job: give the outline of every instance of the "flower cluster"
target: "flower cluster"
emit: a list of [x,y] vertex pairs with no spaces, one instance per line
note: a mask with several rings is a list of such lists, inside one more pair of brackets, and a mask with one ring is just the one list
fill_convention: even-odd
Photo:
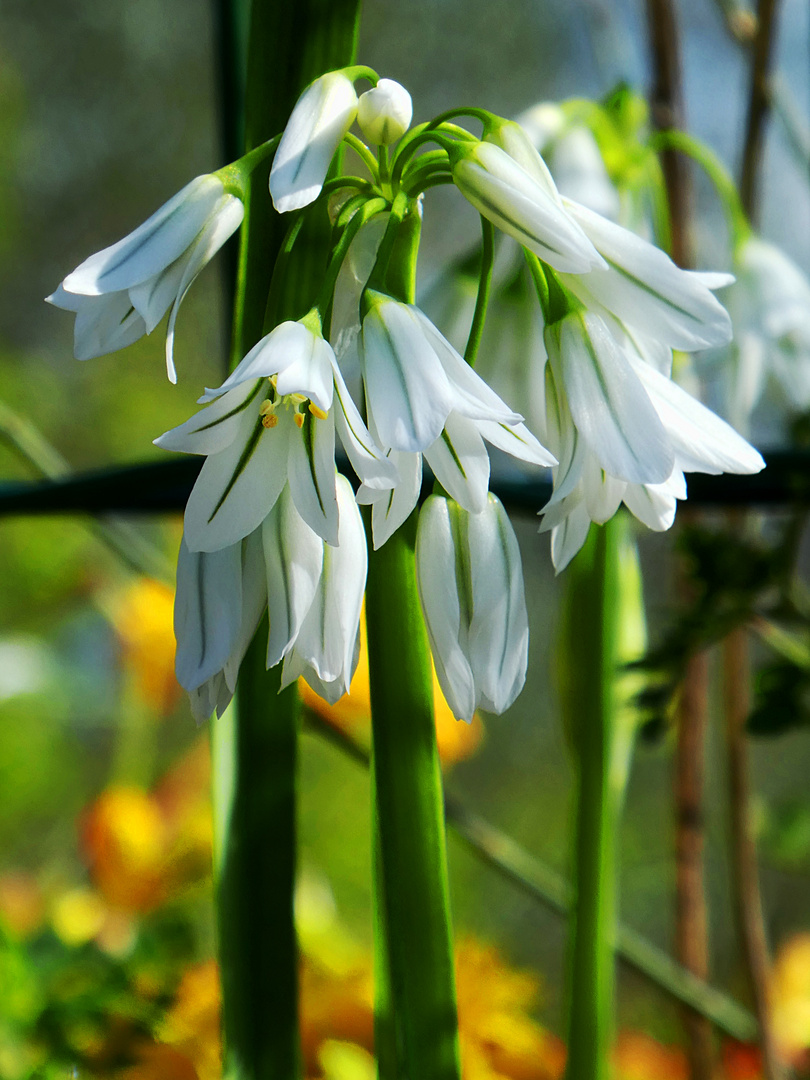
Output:
[[[605,522],[623,501],[650,528],[668,528],[689,470],[751,472],[763,467],[758,452],[670,380],[671,353],[725,343],[731,334],[728,316],[711,292],[728,278],[681,271],[655,247],[561,192],[523,127],[476,108],[411,127],[411,98],[400,85],[360,66],[327,73],[304,90],[282,135],[214,175],[196,179],[131,235],[80,265],[48,299],[76,313],[76,356],[86,358],[122,347],[154,328],[169,306],[168,363],[178,305],[195,276],[242,220],[245,184],[254,167],[272,156],[268,187],[278,213],[303,212],[319,199],[328,202],[334,234],[320,292],[312,308],[295,319],[273,318],[279,305],[271,285],[266,331],[221,386],[203,393],[199,412],[155,441],[162,448],[206,457],[186,509],[175,615],[178,675],[200,718],[225,707],[234,692],[240,662],[265,610],[269,611],[268,667],[282,662],[282,685],[302,674],[317,693],[333,702],[347,690],[354,667],[368,555],[358,503],[368,505],[372,545],[380,548],[415,511],[422,488],[423,460],[436,478],[434,492],[418,513],[416,576],[438,677],[454,715],[469,721],[478,706],[500,712],[516,698],[526,677],[528,629],[517,540],[501,503],[489,493],[489,444],[525,463],[554,469],[554,494],[544,512],[555,564],[561,569],[582,544],[591,521]],[[480,214],[486,236],[496,227],[520,245],[535,284],[544,331],[535,432],[474,368],[485,320],[492,245],[482,261],[477,302],[463,356],[413,301],[424,192],[439,184],[453,185]],[[368,175],[326,177],[344,143],[355,149]],[[336,438],[358,481],[357,490],[336,468]],[[480,138],[454,122],[460,115],[482,123]],[[354,288],[350,304],[338,295],[348,267]],[[359,96],[354,85],[362,78],[373,86]],[[293,227],[284,256],[296,241]]]

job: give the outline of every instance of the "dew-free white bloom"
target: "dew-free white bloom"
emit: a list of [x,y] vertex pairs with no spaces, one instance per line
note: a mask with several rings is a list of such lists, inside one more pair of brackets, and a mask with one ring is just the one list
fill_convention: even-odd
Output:
[[521,415],[513,412],[460,356],[419,309],[370,290],[366,294],[367,311],[362,324],[361,363],[370,428],[375,438],[395,462],[404,484],[394,493],[368,490],[367,484],[358,492],[358,501],[373,503],[374,547],[379,547],[410,512],[418,499],[422,454],[446,491],[473,513],[485,509],[490,469],[486,442],[530,463],[547,466],[555,460],[524,426]]
[[271,168],[269,186],[275,208],[280,213],[296,210],[311,204],[319,195],[335,152],[357,116],[358,99],[352,81],[341,70],[322,75],[305,89],[295,106],[286,126]]
[[350,484],[344,476],[338,476],[337,487],[340,526],[337,547],[323,545],[323,559],[321,575],[309,608],[285,660],[282,675],[282,688],[302,675],[316,693],[332,704],[348,691],[358,657],[358,635],[367,570],[367,548],[364,527]]
[[215,710],[221,715],[234,693],[239,667],[266,605],[267,588],[260,530],[240,541],[216,552],[192,552],[182,540],[178,560],[174,623],[177,646],[175,666],[178,682],[188,691],[194,716],[200,722],[208,719]]
[[420,510],[416,547],[417,583],[437,675],[445,697],[456,717],[470,722],[477,706],[501,714],[515,699],[524,685],[528,655],[528,626],[519,549],[509,518],[497,498],[491,494],[482,513],[470,514],[452,500],[431,495]]
[[605,523],[623,502],[639,520],[655,531],[668,530],[674,519],[677,500],[686,498],[685,472],[724,473],[754,473],[765,466],[760,454],[733,429],[633,349],[630,337],[620,342],[600,317],[592,313],[573,313],[545,330],[549,359],[545,392],[546,424],[543,437],[560,459],[554,474],[554,494],[543,511],[542,531],[552,531],[552,559],[557,570],[563,569],[584,542],[591,522]]
[[117,243],[89,257],[63,280],[58,289],[46,299],[56,306],[76,313],[73,348],[77,359],[87,360],[127,346],[154,329],[171,306],[166,343],[167,370],[171,382],[177,381],[173,357],[174,328],[180,304],[197,275],[239,226],[245,213],[242,202],[234,195],[225,192],[221,179],[213,174],[195,178],[138,228]]
[[557,270],[583,274],[605,263],[578,223],[564,206],[545,165],[526,137],[522,138],[505,125],[500,130],[501,141],[507,140],[509,151],[491,141],[458,144],[452,149],[453,179],[459,190],[483,216]]
[[380,79],[375,87],[361,95],[358,104],[358,123],[363,134],[370,142],[379,145],[389,145],[399,139],[409,128],[412,117],[412,100],[407,90],[396,81],[388,79]]
[[335,423],[352,465],[369,488],[391,488],[396,481],[396,470],[374,443],[347,390],[329,344],[303,322],[283,322],[257,344],[218,390],[208,390],[201,400],[214,402],[183,424],[154,441],[165,449],[208,455],[186,506],[185,537],[190,549],[212,551],[237,541],[263,523],[288,481],[298,512],[313,530],[329,544],[338,543],[338,507],[335,489]]
[[731,323],[727,312],[713,295],[712,290],[728,284],[734,279],[727,275],[682,270],[661,250],[629,230],[570,200],[563,199],[566,209],[588,236],[605,261],[606,268],[596,268],[583,277],[564,273],[562,281],[587,307],[602,306],[630,327],[670,348],[690,352],[727,343],[731,337]]
[[725,295],[734,328],[734,338],[730,363],[724,365],[726,414],[734,425],[745,431],[749,428],[752,414],[764,392],[769,379],[781,388],[786,410],[792,413],[810,408],[810,282],[802,271],[776,246],[752,234],[741,245],[735,256],[736,281]]

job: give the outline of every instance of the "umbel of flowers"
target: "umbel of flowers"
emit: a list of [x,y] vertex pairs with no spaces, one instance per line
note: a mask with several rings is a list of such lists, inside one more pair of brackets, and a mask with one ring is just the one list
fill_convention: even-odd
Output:
[[[199,719],[224,709],[234,692],[240,662],[266,607],[271,615],[267,666],[282,663],[284,684],[302,674],[317,693],[333,702],[348,689],[354,665],[367,566],[366,538],[357,504],[369,504],[374,548],[385,544],[418,505],[424,459],[435,477],[434,493],[420,511],[416,557],[420,596],[438,676],[455,716],[469,721],[477,705],[500,712],[516,698],[525,679],[528,635],[519,552],[509,519],[489,490],[488,443],[529,464],[553,468],[554,488],[540,527],[552,531],[552,557],[559,570],[581,548],[591,522],[606,522],[622,503],[653,530],[670,527],[689,471],[750,473],[764,466],[757,450],[670,379],[672,350],[694,351],[729,341],[731,320],[711,291],[729,281],[725,275],[683,272],[657,247],[560,193],[524,129],[482,109],[466,108],[411,127],[411,98],[400,85],[360,66],[317,78],[302,94],[283,133],[219,172],[195,179],[131,235],[90,258],[66,277],[49,301],[76,314],[75,353],[81,360],[119,349],[151,331],[170,308],[166,361],[173,381],[172,343],[178,307],[197,274],[241,223],[246,180],[258,163],[272,156],[268,194],[280,214],[302,215],[318,200],[327,200],[334,234],[317,301],[300,319],[273,324],[219,388],[204,391],[197,414],[156,440],[158,446],[206,457],[187,506],[176,601],[177,671]],[[493,227],[518,242],[532,274],[544,327],[545,357],[527,351],[527,363],[542,365],[543,402],[536,431],[474,371],[491,280]],[[426,191],[450,184],[480,213],[485,240],[478,295],[463,356],[411,300],[402,282],[413,280]],[[355,150],[361,174],[327,176],[344,146]],[[337,438],[360,486],[335,470]],[[457,123],[460,117],[482,128],[479,137]],[[360,79],[373,85],[358,97]]]

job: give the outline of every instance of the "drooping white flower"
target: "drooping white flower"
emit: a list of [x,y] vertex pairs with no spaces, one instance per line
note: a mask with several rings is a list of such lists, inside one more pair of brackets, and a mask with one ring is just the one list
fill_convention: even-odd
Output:
[[729,363],[724,365],[726,415],[735,426],[748,432],[752,414],[770,380],[780,388],[787,412],[798,412],[810,408],[810,282],[800,268],[776,246],[752,234],[741,245],[735,256],[736,281],[725,295],[734,328],[734,339]]
[[350,485],[344,476],[338,476],[337,493],[340,515],[340,523],[337,547],[324,545],[322,571],[313,599],[290,650],[286,655],[282,675],[282,688],[302,674],[313,690],[330,703],[337,701],[349,688],[358,657],[358,635],[367,570],[367,550],[364,526]]
[[577,313],[546,329],[549,360],[546,375],[544,439],[558,456],[553,495],[544,509],[540,530],[552,532],[552,560],[559,573],[584,543],[591,522],[605,523],[623,502],[638,519],[655,531],[667,530],[673,523],[677,500],[686,498],[685,472],[722,473],[754,473],[765,466],[760,454],[733,429],[633,349],[630,337],[620,343],[597,315]]
[[485,509],[490,470],[487,442],[518,458],[545,467],[556,460],[541,446],[521,421],[462,358],[419,309],[370,290],[366,294],[367,311],[362,324],[361,363],[370,428],[379,445],[395,460],[404,485],[395,492],[371,491],[366,484],[358,494],[358,501],[373,504],[374,544],[379,547],[412,510],[418,496],[422,454],[444,489],[472,513]]
[[269,186],[275,208],[280,213],[299,209],[312,203],[319,195],[335,152],[357,116],[358,99],[352,82],[342,71],[332,71],[318,78],[303,91],[290,116],[274,159],[270,173]]
[[566,209],[582,228],[605,261],[605,268],[596,268],[586,275],[565,274],[561,277],[565,285],[588,307],[601,305],[628,326],[670,348],[689,352],[728,343],[732,335],[729,315],[711,291],[733,281],[729,275],[687,271],[680,268],[660,249],[629,230],[570,200],[563,199]]
[[180,304],[197,275],[239,226],[245,213],[241,200],[225,191],[222,181],[214,174],[195,178],[138,228],[117,243],[89,257],[63,280],[58,289],[46,300],[56,306],[76,313],[73,348],[77,359],[87,360],[127,346],[154,329],[171,306],[166,343],[167,370],[171,382],[177,381],[173,357],[174,328]]
[[375,445],[346,388],[329,344],[302,321],[282,323],[256,345],[218,390],[208,390],[201,400],[214,403],[154,442],[165,449],[208,455],[186,506],[185,537],[190,549],[212,551],[235,542],[260,526],[288,482],[300,516],[328,543],[338,544],[338,508],[335,490],[335,426],[360,480],[371,488],[389,489],[396,481],[396,470]]
[[402,85],[392,79],[380,79],[376,86],[361,95],[358,102],[358,123],[363,134],[370,142],[379,145],[389,145],[399,139],[409,128],[412,117],[412,102],[410,94]]
[[482,513],[470,514],[452,500],[431,495],[420,510],[416,547],[417,583],[437,675],[445,697],[456,717],[470,722],[477,706],[500,714],[515,700],[525,681],[528,653],[528,626],[519,549],[512,526],[499,500],[491,494]]
[[451,151],[453,179],[459,190],[483,216],[557,270],[583,274],[605,263],[578,223],[563,204],[546,166],[527,138],[515,134],[516,124],[509,127],[504,124],[498,137],[509,146],[509,151],[492,141],[456,144]]
[[182,540],[178,560],[174,623],[177,646],[175,666],[178,682],[188,691],[194,716],[200,722],[208,719],[215,710],[221,715],[234,693],[239,668],[266,605],[267,591],[261,535],[258,530],[243,540],[215,552],[192,552]]

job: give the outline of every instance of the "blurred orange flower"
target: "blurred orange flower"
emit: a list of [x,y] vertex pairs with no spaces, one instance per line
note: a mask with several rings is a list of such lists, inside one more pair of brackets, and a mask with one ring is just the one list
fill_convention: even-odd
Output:
[[45,902],[38,884],[33,875],[22,870],[10,870],[0,875],[0,921],[5,931],[20,939],[25,939],[37,931],[41,925],[45,914]]
[[[299,691],[304,704],[333,726],[353,736],[360,734],[368,740],[371,708],[368,653],[365,621],[363,617],[360,626],[360,653],[358,665],[351,683],[350,692],[342,697],[335,705],[330,706],[311,689],[303,678],[299,679]],[[447,768],[471,756],[477,749],[483,737],[483,725],[479,715],[475,714],[471,725],[455,719],[443,695],[431,661],[433,677],[433,694],[438,752],[443,766]]]
[[685,1052],[679,1047],[663,1045],[644,1033],[633,1031],[623,1031],[618,1036],[613,1056],[616,1080],[689,1080],[689,1069]]
[[171,712],[178,700],[181,691],[174,674],[175,644],[173,625],[174,591],[167,585],[143,576],[135,581],[116,596],[111,605],[111,616],[121,647],[124,666],[132,679],[135,690],[148,706],[162,715]]
[[112,785],[106,789],[84,815],[80,828],[82,845],[95,884],[108,903],[125,911],[144,913],[155,909],[185,886],[206,877],[211,867],[212,826],[208,790],[210,766],[206,739],[201,739],[152,793],[132,785]]
[[783,944],[777,954],[772,971],[772,1003],[774,1034],[784,1056],[796,1067],[810,1070],[810,933],[804,932],[795,935]]

